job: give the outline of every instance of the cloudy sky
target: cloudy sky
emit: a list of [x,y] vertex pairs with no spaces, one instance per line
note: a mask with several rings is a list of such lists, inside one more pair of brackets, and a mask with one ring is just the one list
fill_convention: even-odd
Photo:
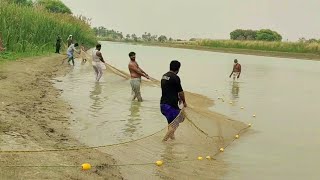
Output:
[[229,38],[229,33],[233,30],[238,28],[247,29],[254,29],[269,28],[278,31],[283,37],[283,39],[296,40],[301,37],[320,39],[320,0],[61,0],[70,7],[74,14],[81,14],[92,19],[92,26],[104,26],[109,29],[121,30],[124,34],[133,33],[140,35],[145,32],[159,35],[163,34],[175,38],[189,38],[193,37],[202,38],[211,38],[218,39]]

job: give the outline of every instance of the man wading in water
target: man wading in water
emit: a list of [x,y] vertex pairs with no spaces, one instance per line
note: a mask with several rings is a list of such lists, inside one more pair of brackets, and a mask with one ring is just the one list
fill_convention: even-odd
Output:
[[132,94],[133,96],[132,101],[133,101],[137,98],[139,102],[141,102],[143,101],[141,95],[140,86],[141,88],[141,76],[145,77],[145,78],[149,79],[148,73],[147,75],[141,68],[140,68],[135,59],[136,58],[135,54],[136,56],[135,52],[130,52],[129,55],[130,61],[128,67],[130,72],[131,78],[131,82],[130,82],[132,90]]
[[100,53],[101,48],[101,44],[97,44],[95,50],[93,50],[92,55],[92,62],[93,68],[95,72],[96,82],[100,82],[99,81],[103,74],[103,70],[105,66],[105,62],[101,52]]
[[233,69],[229,77],[230,79],[233,74],[233,79],[235,82],[236,77],[238,79],[240,78],[241,70],[241,65],[239,64],[237,58],[236,60],[235,58],[234,63]]
[[74,60],[74,51],[78,53],[79,55],[80,53],[80,51],[76,50],[76,47],[78,47],[78,43],[74,43],[76,44],[71,44],[67,50],[68,61],[69,65],[71,60],[72,62],[73,67],[75,65]]
[[167,141],[169,138],[174,140],[175,138],[174,134],[179,125],[179,123],[183,122],[185,117],[184,114],[180,108],[179,109],[178,103],[181,104],[182,102],[184,107],[187,107],[187,104],[185,98],[184,92],[182,88],[180,79],[177,75],[179,71],[181,65],[179,61],[173,60],[175,61],[171,61],[170,66],[170,71],[163,75],[162,79],[161,80],[161,84],[162,94],[160,104],[161,113],[165,116],[169,125],[168,126],[168,131],[163,140],[163,141]]

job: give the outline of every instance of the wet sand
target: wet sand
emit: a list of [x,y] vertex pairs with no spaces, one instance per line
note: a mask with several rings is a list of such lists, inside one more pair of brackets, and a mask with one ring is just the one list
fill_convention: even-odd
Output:
[[[60,98],[61,91],[54,88],[51,79],[57,76],[63,76],[71,69],[67,64],[61,65],[61,60],[65,57],[56,55],[51,57],[31,59],[32,58],[1,64],[0,69],[0,179],[122,179],[118,167],[108,166],[117,163],[109,155],[97,150],[63,151],[51,152],[6,152],[9,151],[21,151],[53,149],[62,149],[76,147],[86,147],[69,134],[69,117],[72,112],[72,108]],[[89,171],[81,171],[81,163],[89,162],[94,165],[98,166]]]

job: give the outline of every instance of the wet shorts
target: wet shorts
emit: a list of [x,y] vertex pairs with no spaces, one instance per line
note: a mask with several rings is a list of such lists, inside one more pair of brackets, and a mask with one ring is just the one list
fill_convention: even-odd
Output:
[[177,118],[180,113],[181,110],[179,109],[177,109],[169,105],[165,104],[161,104],[160,106],[161,112],[166,118],[169,125],[170,124]]

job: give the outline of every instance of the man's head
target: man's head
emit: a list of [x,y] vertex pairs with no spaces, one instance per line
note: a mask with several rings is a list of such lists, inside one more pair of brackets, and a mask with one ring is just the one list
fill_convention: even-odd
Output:
[[235,58],[234,63],[238,63],[238,60],[236,59]]
[[80,45],[77,43],[76,42],[74,46],[77,47]]
[[136,55],[136,53],[134,52],[130,52],[129,55],[130,60],[135,61]]
[[101,44],[97,44],[96,47],[96,49],[100,51],[101,49]]
[[176,73],[177,75],[181,66],[181,63],[179,61],[175,60],[173,60],[172,62],[171,60],[170,67],[170,71],[172,71]]

